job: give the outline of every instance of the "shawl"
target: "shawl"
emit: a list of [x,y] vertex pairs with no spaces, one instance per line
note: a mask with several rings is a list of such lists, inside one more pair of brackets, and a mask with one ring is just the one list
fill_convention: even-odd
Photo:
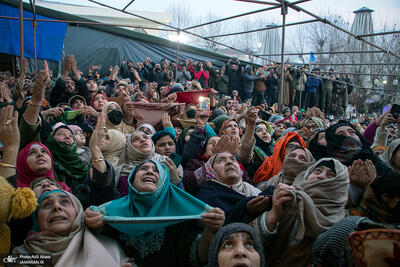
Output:
[[[315,239],[321,233],[325,231],[338,222],[347,216],[345,206],[348,199],[349,175],[346,167],[337,160],[329,158],[323,158],[314,163],[304,174],[297,176],[293,183],[295,189],[292,193],[294,198],[292,203],[297,211],[297,221],[298,223],[296,233],[294,237],[294,241],[300,241],[306,236]],[[322,180],[317,179],[307,180],[318,164],[323,161],[334,161],[336,176],[332,178],[326,178]]]
[[315,161],[314,157],[308,149],[304,148],[302,149],[306,152],[307,158],[307,162],[303,162],[289,157],[293,151],[288,154],[283,163],[283,167],[281,171],[276,175],[267,181],[265,185],[271,185],[275,186],[279,184],[279,183],[283,183],[288,185],[292,185],[296,177],[303,174]]
[[396,152],[399,150],[400,144],[400,139],[396,139],[398,140],[394,140],[389,146],[388,145],[385,151],[380,157],[391,169],[396,170],[391,161],[391,160],[395,153]]
[[110,162],[113,167],[117,166],[122,156],[123,156],[126,145],[126,138],[124,134],[123,135],[120,131],[113,129],[111,129],[107,131],[107,135],[111,138],[108,145],[101,148],[102,153],[105,159],[106,159]]
[[179,136],[178,138],[176,150],[178,154],[183,155],[184,149],[184,147],[187,141],[186,142],[185,138],[187,134],[190,129],[194,129],[196,127],[192,126],[191,127],[185,128]]
[[219,136],[226,135],[227,135],[226,130],[228,127],[229,122],[234,121],[238,126],[239,133],[240,137],[242,135],[242,131],[239,124],[236,120],[237,119],[230,118],[232,119],[228,119],[224,121],[223,122],[218,133],[219,133]]
[[370,147],[369,143],[361,133],[350,123],[342,120],[337,123],[331,126],[326,130],[327,148],[327,157],[333,157],[342,146],[344,141],[346,140],[346,137],[339,135],[335,134],[336,129],[342,126],[348,126],[354,129],[362,144],[362,149],[360,153],[352,158],[348,166],[352,164],[355,160],[359,159],[364,160],[369,159],[372,161],[376,168],[378,178],[382,176],[384,173],[390,169],[379,157],[374,154]]
[[91,209],[100,212],[105,215],[103,218],[112,227],[134,239],[149,233],[164,232],[166,227],[182,222],[186,220],[201,219],[201,214],[210,209],[208,205],[188,194],[171,183],[168,168],[164,165],[156,161],[151,161],[156,165],[159,172],[159,179],[157,187],[153,192],[140,192],[133,186],[133,182],[137,166],[133,169],[128,178],[129,186],[129,191],[128,195],[119,199],[108,202],[98,207],[92,206]]
[[306,145],[302,138],[296,133],[290,132],[285,136],[278,141],[275,145],[272,156],[266,158],[262,164],[253,177],[253,181],[257,184],[263,181],[268,180],[275,175],[281,170],[283,166],[283,162],[285,158],[285,152],[287,144],[293,139],[296,138],[298,142],[299,142],[301,146],[306,147]]
[[210,180],[203,183],[199,191],[196,196],[197,198],[214,207],[218,207],[222,209],[225,213],[225,225],[234,222],[243,222],[248,223],[260,215],[260,214],[251,216],[247,213],[246,206],[248,201],[260,195],[272,196],[274,187],[269,187],[260,193],[249,196],[242,194],[227,186],[217,182],[216,180]]
[[[15,248],[13,252],[19,254],[23,253],[34,254],[52,254],[52,263],[57,267],[92,266],[120,266],[122,262],[120,249],[117,243],[113,240],[94,236],[89,229],[85,226],[83,217],[84,211],[80,202],[74,195],[58,190],[54,190],[45,193],[38,201],[39,205],[46,195],[61,192],[67,194],[72,200],[77,214],[72,226],[71,231],[68,235],[64,236],[55,235],[50,232],[34,232],[28,236],[23,245]],[[34,219],[36,221],[36,211]]]
[[216,133],[219,133],[222,126],[224,122],[225,121],[231,119],[233,119],[229,116],[224,114],[225,115],[220,115],[216,117],[216,118],[212,120],[213,125],[214,123]]
[[318,160],[322,158],[327,157],[327,146],[323,146],[318,143],[319,134],[326,131],[322,130],[321,130],[312,135],[310,139],[308,147],[310,151],[313,155],[316,160]]
[[76,142],[69,148],[58,143],[51,132],[47,140],[47,144],[54,158],[53,165],[56,178],[61,181],[66,183],[73,190],[77,186],[82,183],[88,171],[87,165],[83,163],[79,156],[76,152],[77,148]]
[[[115,125],[110,122],[107,115],[108,114],[107,110],[108,108],[111,104],[115,104],[121,112],[122,110],[117,102],[109,101],[104,106],[102,110],[103,113],[106,114],[106,121],[105,125],[106,129],[105,130],[113,129],[117,129],[120,124],[119,125]],[[121,122],[122,124],[122,121]]]
[[265,267],[265,256],[263,247],[261,239],[259,233],[254,229],[248,225],[243,223],[233,223],[220,228],[214,236],[211,242],[209,249],[209,256],[208,267],[214,267],[218,266],[218,257],[219,251],[224,241],[231,235],[238,232],[245,232],[249,234],[254,242],[255,246],[255,250],[256,250],[260,257],[260,267]]
[[318,128],[326,129],[327,128],[325,123],[321,118],[315,117],[311,117],[309,118],[305,121],[304,125],[308,125],[306,124],[310,121],[312,121],[317,125],[317,129]]
[[181,116],[184,112],[185,104],[175,103],[153,103],[133,102],[134,107],[133,116],[137,122],[136,126],[144,123],[148,123],[152,125],[157,129],[161,125],[162,119],[162,115],[167,112],[171,117],[172,120],[177,118]]
[[[71,190],[65,183],[57,181],[54,175],[53,168],[53,158],[52,154],[49,149],[45,145],[35,141],[30,143],[20,150],[17,159],[16,169],[17,173],[17,187],[30,187],[31,183],[38,178],[44,177],[48,177],[54,180],[66,191],[71,192]],[[38,175],[33,172],[27,163],[27,158],[29,154],[30,149],[33,144],[37,144],[41,146],[46,150],[49,155],[51,159],[52,168],[49,171],[49,172],[43,175]]]

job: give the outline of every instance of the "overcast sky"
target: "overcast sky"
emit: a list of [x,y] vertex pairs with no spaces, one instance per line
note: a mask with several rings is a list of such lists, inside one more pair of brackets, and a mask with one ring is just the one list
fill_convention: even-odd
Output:
[[[390,25],[396,25],[400,28],[400,0],[313,0],[305,3],[299,4],[302,7],[321,16],[325,16],[331,14],[337,14],[341,16],[351,24],[354,17],[353,11],[365,6],[376,11],[373,14],[375,28],[378,29],[386,22]],[[168,12],[172,2],[188,5],[193,13],[192,16],[200,16],[211,13],[218,17],[225,17],[263,8],[268,7],[267,5],[249,3],[231,0],[203,0],[199,1],[191,0],[135,0],[131,5],[129,9],[131,11],[140,10],[145,11]],[[286,21],[291,22],[311,19],[308,15],[290,10]],[[281,18],[279,9],[263,13],[269,20],[281,24]],[[123,8],[131,0],[97,0],[97,1],[120,8]],[[62,2],[74,4],[89,5],[97,6],[85,0],[56,0],[53,2]]]

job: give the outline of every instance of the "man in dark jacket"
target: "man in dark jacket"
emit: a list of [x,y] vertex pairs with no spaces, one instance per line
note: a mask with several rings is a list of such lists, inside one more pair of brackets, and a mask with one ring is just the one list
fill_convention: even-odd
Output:
[[240,90],[240,83],[242,75],[242,67],[240,64],[238,59],[236,59],[233,63],[231,59],[230,58],[226,66],[226,70],[229,81],[228,95],[231,95],[233,90],[241,91]]
[[[73,55],[67,55],[64,65],[64,69],[62,75],[56,82],[55,86],[54,86],[50,95],[50,106],[55,107],[60,103],[67,103],[72,96],[76,95],[80,95],[84,97],[87,103],[90,103],[90,97],[89,92],[79,70],[77,70],[77,66],[76,61]],[[74,74],[74,80],[69,75],[71,69]]]
[[319,80],[315,75],[315,73],[314,71],[310,77],[308,77],[306,84],[306,108],[310,108],[315,106],[316,102],[317,91],[318,91],[320,81]]
[[268,106],[272,106],[273,104],[277,103],[278,87],[279,82],[278,77],[276,73],[276,69],[273,67],[272,67],[268,69],[269,73],[270,74],[267,74],[266,82],[267,92],[267,100]]

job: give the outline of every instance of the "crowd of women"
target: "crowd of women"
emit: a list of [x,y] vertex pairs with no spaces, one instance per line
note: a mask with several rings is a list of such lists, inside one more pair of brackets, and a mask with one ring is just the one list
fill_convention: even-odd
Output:
[[[155,65],[148,59],[134,68],[131,61],[110,69],[110,73],[101,77],[92,66],[87,77],[78,70],[73,56],[68,56],[61,77],[53,81],[47,65],[35,76],[26,74],[26,61],[18,78],[7,75],[0,76],[0,140],[2,147],[0,178],[12,186],[12,190],[31,189],[21,197],[34,199],[34,208],[28,217],[14,215],[20,202],[0,197],[0,230],[4,221],[6,230],[0,232],[0,254],[51,254],[53,266],[367,266],[398,266],[400,241],[400,117],[394,117],[389,109],[385,114],[360,116],[358,122],[350,122],[324,113],[316,107],[301,110],[296,106],[280,108],[275,104],[251,105],[249,101],[242,102],[237,92],[214,90],[201,61],[192,79],[186,69],[194,63],[175,65],[175,73],[167,71],[170,64],[166,59]],[[238,62],[226,66],[228,74],[236,71]],[[162,65],[166,74],[159,74]]]

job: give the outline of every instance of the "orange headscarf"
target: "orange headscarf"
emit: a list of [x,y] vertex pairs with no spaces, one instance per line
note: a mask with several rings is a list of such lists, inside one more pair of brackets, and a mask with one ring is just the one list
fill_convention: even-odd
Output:
[[294,138],[300,143],[300,145],[306,148],[306,144],[299,134],[293,132],[289,132],[286,136],[283,137],[275,144],[272,156],[265,158],[263,164],[259,168],[255,174],[253,178],[254,183],[257,184],[263,181],[267,181],[279,172],[283,167],[283,162],[285,158],[285,152],[287,144]]

